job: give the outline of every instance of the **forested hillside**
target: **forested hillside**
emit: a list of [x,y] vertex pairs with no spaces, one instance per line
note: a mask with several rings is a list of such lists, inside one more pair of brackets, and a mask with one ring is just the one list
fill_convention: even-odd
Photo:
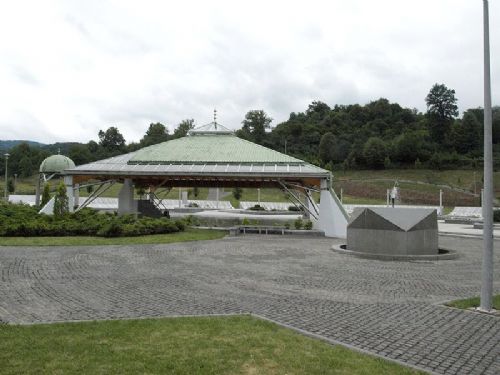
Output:
[[[304,112],[291,113],[288,120],[274,126],[271,119],[264,110],[251,110],[244,116],[241,128],[235,133],[241,137],[332,170],[412,168],[445,169],[476,169],[482,166],[483,128],[483,110],[479,108],[469,109],[459,116],[455,91],[437,83],[431,89],[426,98],[427,110],[424,114],[412,108],[406,108],[382,98],[363,105],[336,105],[332,107],[320,101],[313,101]],[[33,175],[44,158],[59,151],[73,159],[77,165],[136,150],[143,147],[184,136],[193,128],[194,120],[188,119],[179,123],[171,135],[165,125],[158,123],[151,123],[139,143],[127,143],[119,129],[113,126],[98,132],[98,142],[92,140],[85,144],[68,142],[49,145],[34,145],[26,142],[10,147],[9,174],[23,177]],[[496,169],[500,166],[500,107],[493,107],[493,136]],[[3,151],[0,160],[0,176],[4,173]]]

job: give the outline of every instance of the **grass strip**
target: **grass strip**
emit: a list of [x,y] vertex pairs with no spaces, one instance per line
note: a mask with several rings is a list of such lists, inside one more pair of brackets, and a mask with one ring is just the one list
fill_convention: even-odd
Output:
[[109,238],[90,236],[74,236],[52,237],[0,237],[0,245],[5,246],[76,246],[89,245],[93,246],[100,245],[126,245],[149,244],[165,244],[178,242],[219,239],[225,236],[227,232],[220,230],[211,230],[190,228],[186,228],[186,231],[164,234],[130,237],[117,237]]
[[248,316],[228,317],[202,317],[104,321],[34,325],[30,326],[0,326],[0,361],[2,374],[103,374],[107,373],[126,374],[146,373],[151,374],[321,374],[415,374],[420,372],[401,365],[307,337],[269,322]]

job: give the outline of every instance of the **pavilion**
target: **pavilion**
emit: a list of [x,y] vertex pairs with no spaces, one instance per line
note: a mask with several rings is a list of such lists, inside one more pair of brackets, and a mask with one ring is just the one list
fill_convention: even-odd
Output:
[[[342,205],[333,191],[331,186],[332,176],[330,172],[298,159],[237,137],[234,132],[219,124],[214,122],[192,130],[184,137],[146,147],[130,153],[71,168],[65,170],[65,181],[70,201],[78,202],[78,192],[81,184],[98,181],[98,187],[78,209],[84,207],[114,183],[119,182],[123,183],[119,196],[118,213],[137,213],[138,200],[134,200],[134,187],[141,187],[148,190],[150,199],[155,202],[155,191],[160,188],[185,187],[238,187],[257,188],[268,187],[279,188],[288,192],[292,202],[302,207],[314,223],[314,227],[324,231],[327,236],[345,238],[348,216]],[[315,203],[310,194],[314,191],[320,192],[320,206]],[[70,210],[76,209],[72,204]]]

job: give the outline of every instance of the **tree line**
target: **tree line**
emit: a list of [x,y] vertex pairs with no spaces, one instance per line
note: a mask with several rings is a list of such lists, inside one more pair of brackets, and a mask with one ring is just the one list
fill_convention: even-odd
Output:
[[[442,84],[434,84],[426,97],[427,111],[422,113],[415,109],[406,108],[382,98],[363,105],[336,105],[332,107],[320,101],[313,101],[304,112],[292,112],[287,120],[272,127],[272,118],[263,110],[251,110],[244,117],[241,128],[236,131],[237,136],[332,170],[399,168],[428,168],[432,169],[477,168],[482,163],[483,145],[483,110],[479,108],[468,109],[459,117],[456,92]],[[98,141],[91,140],[87,143],[60,143],[44,146],[22,143],[9,150],[9,175],[30,176],[36,173],[43,159],[59,151],[79,165],[133,151],[143,147],[186,136],[194,126],[194,120],[187,119],[180,122],[171,135],[167,126],[161,123],[151,123],[140,141],[127,144],[125,139],[116,126],[98,132]],[[495,156],[500,155],[500,107],[493,108],[493,139]],[[4,173],[3,151],[0,160],[0,176]]]

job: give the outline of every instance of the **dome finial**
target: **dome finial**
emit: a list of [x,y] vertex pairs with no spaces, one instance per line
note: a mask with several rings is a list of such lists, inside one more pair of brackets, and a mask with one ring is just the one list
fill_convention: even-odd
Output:
[[217,129],[217,111],[218,110],[214,109],[214,125],[216,131]]

